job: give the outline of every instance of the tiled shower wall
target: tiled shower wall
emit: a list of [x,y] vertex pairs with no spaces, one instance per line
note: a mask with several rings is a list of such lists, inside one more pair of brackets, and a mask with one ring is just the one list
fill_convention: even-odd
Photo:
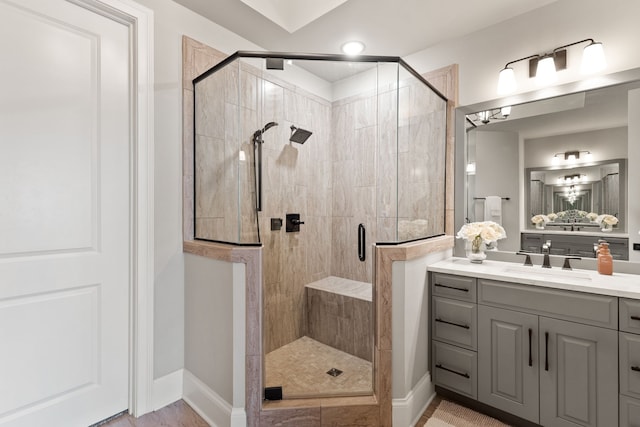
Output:
[[[411,228],[403,227],[395,234],[398,220],[431,235],[444,231],[444,200],[433,200],[444,195],[444,102],[421,83],[408,79],[402,83],[399,92],[394,84],[380,90],[379,97],[374,91],[335,101],[331,103],[249,65],[236,61],[206,79],[207,95],[198,101],[196,159],[196,237],[235,242],[256,242],[252,134],[272,120],[279,123],[263,135],[263,209],[260,215],[260,233],[264,248],[264,352],[268,353],[306,334],[305,285],[331,275],[370,283],[372,279],[372,243],[411,238]],[[271,218],[285,219],[286,213],[299,213],[303,222],[300,234],[271,230]],[[314,132],[304,145],[288,142],[291,124]],[[362,263],[357,256],[357,230],[360,223],[366,227],[367,259]],[[438,147],[426,146],[435,138],[443,142]]]

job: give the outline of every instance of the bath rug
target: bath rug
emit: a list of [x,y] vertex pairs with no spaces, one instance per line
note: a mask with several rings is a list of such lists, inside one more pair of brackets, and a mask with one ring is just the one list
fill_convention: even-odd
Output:
[[432,416],[427,421],[424,427],[474,427],[478,426],[487,427],[509,427],[509,426],[493,418],[447,400],[443,399],[436,408]]

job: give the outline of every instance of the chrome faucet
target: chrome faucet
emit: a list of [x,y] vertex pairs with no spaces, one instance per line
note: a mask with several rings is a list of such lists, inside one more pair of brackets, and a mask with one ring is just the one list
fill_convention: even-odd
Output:
[[542,268],[551,268],[549,255],[550,247],[550,241],[547,241],[546,243],[542,245],[542,251],[544,255],[543,261]]

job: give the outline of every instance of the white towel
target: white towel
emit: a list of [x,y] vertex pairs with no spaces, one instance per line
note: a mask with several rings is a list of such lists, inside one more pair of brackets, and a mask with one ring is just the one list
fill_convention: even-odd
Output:
[[493,221],[501,225],[502,217],[502,198],[499,196],[486,196],[485,202],[484,217],[485,221]]

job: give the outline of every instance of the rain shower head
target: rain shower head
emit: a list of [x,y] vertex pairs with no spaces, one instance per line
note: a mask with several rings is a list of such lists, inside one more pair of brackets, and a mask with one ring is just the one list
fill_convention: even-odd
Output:
[[276,126],[279,124],[276,122],[268,122],[263,128],[258,130],[254,132],[253,137],[253,143],[258,142],[262,143],[262,134],[268,130],[272,127]]
[[289,141],[294,142],[301,144],[304,144],[308,138],[313,134],[309,131],[304,129],[298,128],[293,125],[290,127],[292,132]]

